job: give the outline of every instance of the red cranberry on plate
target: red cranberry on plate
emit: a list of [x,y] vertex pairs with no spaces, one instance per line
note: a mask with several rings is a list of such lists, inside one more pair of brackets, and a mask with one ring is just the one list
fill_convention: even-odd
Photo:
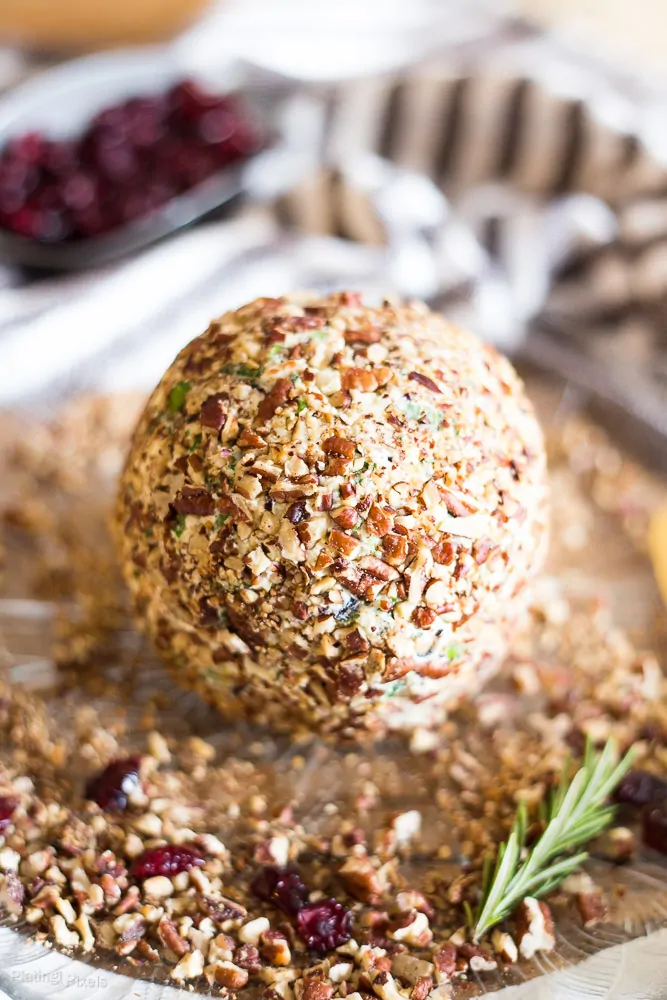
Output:
[[309,904],[301,908],[297,915],[297,929],[299,934],[309,947],[318,953],[323,954],[336,948],[349,941],[352,935],[352,914],[343,905],[334,899],[327,899],[316,903]]
[[273,866],[265,866],[260,870],[251,883],[251,890],[258,898],[275,906],[290,916],[295,916],[306,903],[308,896],[308,890],[302,879],[298,870],[292,866],[283,867]]
[[614,800],[618,803],[641,807],[654,804],[667,799],[667,782],[652,773],[638,769],[634,769],[628,772],[621,781],[614,792]]
[[14,813],[18,805],[18,801],[15,797],[9,796],[0,796],[0,832],[4,831],[11,822]]
[[104,810],[117,812],[122,811],[127,807],[129,797],[140,784],[140,757],[125,758],[113,760],[101,773],[90,779],[86,786],[85,797],[95,802]]
[[182,845],[169,844],[149,849],[145,851],[135,859],[130,869],[131,875],[138,880],[160,875],[167,876],[173,876],[196,867],[201,867],[205,863],[200,853],[193,847],[186,844]]
[[663,802],[662,804],[646,809],[642,818],[642,833],[643,841],[646,846],[655,850],[663,854],[667,855],[667,802]]

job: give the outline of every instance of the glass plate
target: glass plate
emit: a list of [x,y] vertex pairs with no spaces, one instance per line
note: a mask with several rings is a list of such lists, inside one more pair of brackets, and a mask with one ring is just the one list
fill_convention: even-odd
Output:
[[[130,622],[120,615],[105,520],[123,450],[139,404],[134,400],[89,400],[73,406],[58,427],[58,463],[67,460],[54,479],[51,431],[8,414],[0,422],[0,482],[11,511],[27,488],[44,503],[57,527],[58,543],[46,544],[38,531],[9,527],[5,532],[7,549],[0,601],[0,661],[13,683],[25,685],[48,700],[49,713],[68,740],[75,714],[84,704],[96,708],[110,726],[116,721],[127,743],[142,745],[148,727],[175,737],[192,732],[212,743],[233,768],[251,759],[269,806],[290,800],[307,833],[326,835],[337,809],[347,809],[370,780],[380,793],[359,820],[370,832],[382,826],[388,814],[417,808],[423,817],[420,849],[401,868],[413,887],[428,875],[448,882],[459,870],[460,849],[437,797],[449,780],[431,755],[397,740],[352,753],[311,740],[294,745],[250,727],[226,724],[194,696],[175,688]],[[664,495],[664,484],[634,462],[623,460],[597,429],[573,414],[569,393],[534,377],[529,383],[551,441],[554,512],[551,583],[594,632],[596,609],[607,602],[614,623],[631,634],[632,642],[665,658],[664,617],[642,542],[649,513]],[[471,977],[454,988],[455,998],[501,992],[504,997],[667,997],[667,859],[641,851],[629,865],[617,866],[594,854],[587,868],[606,893],[610,908],[605,922],[587,930],[569,905],[554,905],[558,947],[532,961]],[[0,989],[15,1000],[36,1000],[41,997],[155,1000],[183,994],[169,984],[168,969],[158,966],[147,975],[109,953],[75,959],[27,939],[20,927],[0,927]],[[92,600],[113,611],[94,640],[94,675],[88,662],[57,668],[53,658],[54,630],[60,643],[64,631],[85,633]],[[502,698],[511,688],[515,664],[533,659],[557,664],[562,651],[545,649],[535,629],[483,697]],[[505,724],[508,735],[524,726],[539,703],[535,693],[514,696],[515,714]],[[231,849],[244,838],[243,824],[223,818],[215,831]],[[482,749],[465,711],[452,722],[456,734]],[[71,572],[67,598],[59,594],[60,582]],[[451,848],[451,857],[434,858],[443,844]],[[90,440],[81,439],[81,426],[90,427]]]

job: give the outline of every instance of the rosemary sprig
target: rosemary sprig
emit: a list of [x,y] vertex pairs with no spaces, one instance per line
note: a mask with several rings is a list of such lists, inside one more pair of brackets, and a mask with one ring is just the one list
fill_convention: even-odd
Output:
[[548,893],[589,856],[585,850],[572,852],[600,834],[611,823],[615,807],[608,805],[609,796],[632,764],[632,749],[620,761],[615,742],[610,739],[599,754],[587,743],[583,763],[572,779],[568,780],[569,760],[565,764],[560,781],[551,798],[546,814],[545,830],[530,849],[525,848],[528,817],[525,802],[519,803],[513,827],[508,840],[499,847],[495,867],[492,873],[490,859],[484,870],[480,908],[474,927],[475,941],[511,913],[527,896],[539,897]]

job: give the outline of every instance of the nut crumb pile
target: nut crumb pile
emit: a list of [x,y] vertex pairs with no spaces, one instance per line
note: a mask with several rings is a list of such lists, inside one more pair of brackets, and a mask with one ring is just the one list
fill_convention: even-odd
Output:
[[502,662],[510,632],[525,609],[526,584],[543,562],[546,545],[546,465],[541,432],[521,383],[507,359],[420,304],[366,306],[358,294],[342,293],[323,298],[312,296],[259,299],[214,321],[206,332],[183,349],[150,398],[139,423],[121,481],[117,518],[123,570],[139,616],[178,682],[194,688],[232,719],[248,717],[288,732],[306,726],[320,733],[355,738],[438,723],[444,710],[475,693]]
[[[622,457],[597,429],[573,419],[549,437],[554,492],[554,536],[560,540],[548,576],[532,585],[530,623],[517,635],[500,676],[472,703],[447,717],[438,730],[423,728],[372,749],[335,748],[304,734],[296,744],[243,725],[228,728],[192,694],[173,687],[131,626],[109,538],[102,525],[137,408],[125,399],[93,399],[74,404],[51,426],[0,420],[4,449],[2,518],[3,562],[0,656],[8,665],[0,696],[0,907],[24,929],[57,948],[113,966],[222,995],[252,992],[269,1000],[447,1000],[537,975],[540,955],[566,955],[568,938],[581,928],[580,952],[599,923],[627,924],[634,913],[632,873],[648,844],[654,873],[667,846],[667,825],[656,803],[667,789],[667,708],[665,681],[654,653],[642,652],[618,623],[593,560],[606,538],[605,565],[632,565],[630,592],[658,649],[666,637],[650,619],[658,602],[643,561],[646,525],[660,486]],[[623,804],[613,827],[592,847],[593,861],[545,900],[526,899],[512,917],[476,944],[466,925],[466,905],[476,905],[483,861],[507,835],[521,797],[539,826],[539,807],[569,753],[576,759],[587,735],[600,744],[610,735],[637,748],[637,766],[618,793]],[[44,695],[18,683],[31,680],[18,652],[25,648],[25,619],[16,620],[17,598],[53,621],[50,688]],[[654,918],[660,919],[661,895],[656,888]]]

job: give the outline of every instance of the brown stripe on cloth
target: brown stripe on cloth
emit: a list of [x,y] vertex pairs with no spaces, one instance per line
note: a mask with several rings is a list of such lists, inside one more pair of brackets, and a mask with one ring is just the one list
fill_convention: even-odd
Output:
[[496,173],[499,178],[506,178],[512,173],[523,151],[523,147],[527,137],[526,120],[529,94],[533,84],[525,79],[516,82],[510,94],[505,113],[505,126],[503,140],[499,153]]
[[398,81],[391,86],[388,92],[382,118],[378,143],[378,154],[387,159],[394,160],[398,159],[401,122],[404,106],[406,87],[406,81]]
[[456,80],[445,89],[443,94],[442,109],[443,127],[440,145],[437,151],[434,167],[434,176],[437,181],[446,185],[453,171],[458,144],[462,141],[462,133],[465,123],[465,110],[466,96],[470,89],[470,78],[464,77]]
[[586,109],[583,101],[577,100],[570,105],[567,115],[565,138],[562,157],[561,161],[553,182],[553,194],[557,195],[572,190],[576,182],[578,168],[582,162],[587,135],[585,127],[586,117]]

